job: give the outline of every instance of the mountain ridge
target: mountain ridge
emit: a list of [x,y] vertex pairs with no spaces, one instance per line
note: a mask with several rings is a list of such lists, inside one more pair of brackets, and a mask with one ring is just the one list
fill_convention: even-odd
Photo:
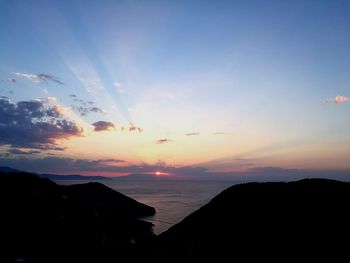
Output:
[[153,256],[162,261],[176,262],[182,259],[197,261],[214,258],[219,261],[234,256],[238,258],[251,259],[275,259],[308,257],[313,258],[324,257],[328,255],[342,255],[348,258],[347,249],[347,242],[342,242],[350,236],[349,214],[350,200],[350,183],[326,179],[304,179],[299,181],[287,182],[253,183],[239,184],[230,187],[220,193],[207,204],[191,214],[179,223],[159,235],[156,242],[153,246]]
[[[55,181],[64,180],[96,180],[94,181],[103,180],[111,180],[111,178],[102,176],[88,176],[76,174],[64,175],[47,173],[32,173],[34,174],[35,174],[42,178],[47,178]],[[16,169],[7,166],[3,166],[1,167],[0,168],[0,172],[6,173],[17,172],[27,173],[31,173],[33,172],[29,172]]]

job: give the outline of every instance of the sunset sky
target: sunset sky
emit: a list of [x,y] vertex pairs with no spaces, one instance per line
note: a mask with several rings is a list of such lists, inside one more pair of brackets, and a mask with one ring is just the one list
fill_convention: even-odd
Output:
[[258,171],[269,169],[293,169],[325,171],[350,171],[350,23],[350,1],[331,0],[287,1],[102,1],[32,1],[0,0],[0,165],[38,172],[120,175],[135,173],[189,174]]

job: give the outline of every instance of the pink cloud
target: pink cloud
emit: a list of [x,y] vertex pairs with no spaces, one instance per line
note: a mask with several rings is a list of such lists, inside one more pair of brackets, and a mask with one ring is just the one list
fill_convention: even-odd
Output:
[[324,102],[327,104],[334,104],[339,105],[345,103],[349,100],[349,98],[345,96],[341,96],[339,95],[334,98],[330,99],[329,99]]

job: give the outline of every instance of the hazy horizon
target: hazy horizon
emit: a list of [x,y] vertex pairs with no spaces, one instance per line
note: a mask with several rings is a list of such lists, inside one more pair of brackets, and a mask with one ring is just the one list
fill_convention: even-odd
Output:
[[197,178],[255,178],[263,180],[311,177],[346,178],[350,175],[350,73],[350,1],[342,0],[330,1],[253,1],[60,1],[56,0],[32,1],[1,0],[0,5],[0,166],[44,173],[119,176],[136,173]]

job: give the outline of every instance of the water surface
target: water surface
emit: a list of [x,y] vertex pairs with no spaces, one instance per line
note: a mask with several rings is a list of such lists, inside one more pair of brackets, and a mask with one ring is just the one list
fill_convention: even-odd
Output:
[[[187,216],[208,202],[219,193],[234,183],[226,181],[200,181],[159,179],[155,180],[125,180],[113,179],[111,180],[104,180],[100,182],[115,190],[124,194],[140,202],[151,206],[155,208],[157,212],[154,216],[145,218],[144,220],[154,223],[154,233],[158,234],[166,230],[173,225],[179,222]],[[61,181],[57,183],[69,184],[82,183],[82,181]]]

